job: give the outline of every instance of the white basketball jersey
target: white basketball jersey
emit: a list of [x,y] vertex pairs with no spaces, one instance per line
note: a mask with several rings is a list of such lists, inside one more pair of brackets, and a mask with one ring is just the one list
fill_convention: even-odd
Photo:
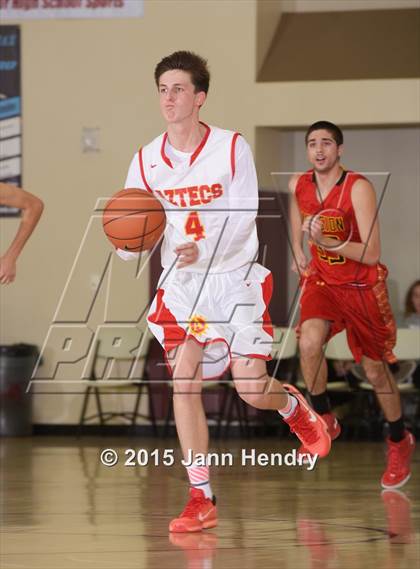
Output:
[[125,185],[126,188],[140,188],[151,192],[162,204],[165,210],[167,221],[162,248],[162,267],[168,270],[176,264],[175,247],[190,241],[196,242],[200,253],[197,262],[180,270],[191,272],[206,272],[217,273],[231,271],[256,260],[258,249],[258,241],[255,220],[258,209],[258,184],[252,154],[248,143],[237,133],[202,124],[206,127],[206,133],[197,149],[191,154],[178,151],[169,144],[167,133],[160,135],[136,154],[131,163]]

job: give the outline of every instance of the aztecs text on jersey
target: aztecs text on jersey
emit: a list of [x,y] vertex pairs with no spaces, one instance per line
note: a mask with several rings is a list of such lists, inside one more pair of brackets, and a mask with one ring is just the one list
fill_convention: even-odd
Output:
[[165,270],[172,268],[176,260],[175,247],[193,240],[199,248],[199,258],[197,262],[181,270],[193,272],[209,272],[214,273],[231,271],[255,260],[258,250],[258,242],[255,219],[258,209],[258,184],[251,150],[243,137],[236,133],[202,124],[205,128],[205,134],[200,144],[193,153],[180,152],[171,146],[167,133],[162,134],[140,150],[132,160],[125,185],[126,188],[138,187],[151,192],[163,204],[167,220],[161,255],[162,265]]
[[[360,243],[361,241],[356,218],[351,199],[352,187],[357,180],[365,178],[360,174],[349,171],[345,171],[322,203],[320,203],[314,172],[310,170],[302,175],[298,180],[295,193],[300,212],[303,219],[307,216],[320,215],[323,235],[342,242],[352,241]],[[321,277],[326,283],[334,285],[370,286],[376,283],[378,276],[378,265],[371,266],[349,259],[340,254],[340,250],[327,250],[311,242],[311,258],[310,269]]]

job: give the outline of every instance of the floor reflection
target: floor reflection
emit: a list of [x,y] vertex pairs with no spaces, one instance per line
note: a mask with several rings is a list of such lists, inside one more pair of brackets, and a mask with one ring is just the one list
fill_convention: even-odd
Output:
[[387,518],[389,539],[391,544],[408,544],[412,543],[413,531],[413,526],[411,516],[411,501],[405,493],[398,489],[390,490],[383,490],[381,495]]
[[186,565],[186,569],[213,569],[213,559],[216,553],[218,538],[216,534],[209,532],[197,532],[188,534],[176,533],[169,533],[169,542],[174,546],[183,550],[185,557]]
[[[413,525],[411,517],[411,501],[405,493],[400,490],[390,490],[382,490],[381,496],[385,511],[387,526],[386,530],[390,547],[384,551],[384,567],[388,569],[402,569],[408,567],[403,547],[397,549],[392,545],[407,545],[413,543],[414,535]],[[342,567],[345,559],[348,563],[351,557],[357,567],[357,546],[352,555],[340,551],[331,535],[336,531],[334,525],[308,518],[298,518],[297,523],[297,541],[306,547],[310,555],[311,569],[328,569],[332,567]],[[361,558],[359,567],[364,565]]]
[[331,563],[337,556],[337,551],[332,540],[328,537],[323,525],[315,520],[301,518],[297,520],[297,538],[298,542],[307,547],[310,554],[311,565],[311,569],[327,569],[330,567]]

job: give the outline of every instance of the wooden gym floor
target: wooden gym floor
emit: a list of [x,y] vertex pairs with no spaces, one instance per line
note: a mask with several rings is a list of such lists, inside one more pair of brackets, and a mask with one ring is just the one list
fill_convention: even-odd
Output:
[[[420,560],[420,452],[414,456],[413,475],[403,491],[382,495],[379,481],[384,463],[383,444],[337,441],[330,457],[320,462],[312,473],[303,468],[279,466],[241,466],[241,450],[255,448],[257,452],[287,452],[296,445],[292,440],[259,439],[225,441],[213,444],[212,451],[231,453],[235,464],[212,470],[212,485],[217,494],[219,509],[219,527],[202,533],[168,535],[168,521],[182,510],[187,494],[185,471],[176,454],[176,466],[123,466],[125,449],[177,449],[177,441],[137,438],[91,438],[78,441],[69,437],[2,438],[1,445],[2,476],[0,502],[2,523],[0,569],[153,569],[270,568],[301,569],[359,568],[401,569],[418,567]],[[103,466],[98,459],[103,448],[116,449],[121,461],[113,468]]]

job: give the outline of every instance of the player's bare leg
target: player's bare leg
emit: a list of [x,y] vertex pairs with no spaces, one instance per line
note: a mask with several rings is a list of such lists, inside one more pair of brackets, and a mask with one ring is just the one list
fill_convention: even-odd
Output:
[[327,365],[325,360],[323,347],[326,341],[329,329],[329,323],[321,319],[310,319],[303,322],[300,328],[299,349],[301,370],[308,390],[311,395],[318,395],[325,392],[327,387]]
[[387,364],[382,361],[376,361],[363,355],[361,363],[364,369],[367,378],[374,389],[380,405],[388,422],[393,422],[401,418],[402,414],[400,395],[396,382]]
[[264,360],[253,358],[233,358],[231,365],[231,371],[238,394],[251,406],[261,409],[271,409],[276,410],[284,408],[287,404],[289,395],[278,380],[270,377],[267,373],[266,364]]
[[217,513],[209,479],[209,467],[198,460],[197,454],[202,457],[207,455],[209,439],[208,428],[201,396],[202,388],[202,370],[203,348],[191,339],[169,354],[168,359],[171,363],[173,378],[173,400],[175,421],[190,484],[190,498],[182,513],[170,522],[169,531],[181,533],[199,531],[217,526]]
[[387,364],[382,361],[376,361],[364,356],[362,359],[362,364],[369,382],[371,383],[389,426],[389,437],[387,441],[388,448],[387,465],[385,472],[382,477],[381,483],[384,488],[397,488],[402,486],[407,482],[411,475],[410,466],[411,457],[415,446],[415,441],[413,435],[405,430],[403,418],[399,391],[394,378]]
[[233,358],[231,366],[232,374],[237,391],[241,398],[249,404],[257,408],[277,410],[289,425],[291,429],[312,454],[317,454],[321,456],[326,456],[330,450],[331,442],[325,422],[311,409],[306,401],[296,388],[287,384],[283,385],[278,381],[267,374],[265,361],[257,358]]
[[[300,327],[299,348],[301,369],[310,397],[313,408],[323,418],[327,425],[332,440],[336,439],[340,434],[341,428],[335,416],[332,412],[327,392],[327,383],[328,379],[327,370],[327,365],[324,353],[324,347],[329,331],[330,323],[325,320],[315,318],[304,321]],[[298,450],[302,454],[306,454],[309,450],[303,446]]]
[[201,395],[202,391],[202,375],[201,364],[203,357],[203,348],[193,340],[189,340],[171,352],[168,356],[173,372],[173,401],[175,422],[184,458],[188,460],[189,454],[207,453],[209,437],[208,428]]

